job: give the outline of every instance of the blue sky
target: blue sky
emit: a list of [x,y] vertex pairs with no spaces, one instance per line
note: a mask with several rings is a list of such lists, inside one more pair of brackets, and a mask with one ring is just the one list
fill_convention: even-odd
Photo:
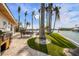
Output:
[[[56,28],[63,27],[68,27],[66,28],[70,27],[74,27],[76,23],[78,26],[79,24],[79,4],[70,4],[72,3],[68,4],[64,3],[66,4],[63,3],[57,4],[54,3],[54,7],[56,5],[61,7],[60,12],[60,20],[56,22]],[[16,3],[9,3],[7,4],[9,8],[16,20],[18,19],[18,11],[17,13],[18,6],[21,6],[21,22],[24,23],[24,18],[25,20],[24,13],[27,9],[28,14],[27,17],[27,21],[30,22],[31,22],[32,17],[31,16],[32,11],[35,10],[36,12],[36,17],[35,15],[36,19],[35,21],[34,19],[34,28],[38,28],[39,27],[38,23],[39,25],[38,15],[39,17],[38,10],[40,8],[40,4],[38,3],[20,3],[22,4]],[[55,18],[54,14],[52,17],[52,26],[53,28],[53,23]],[[31,28],[31,27],[32,26],[28,27]]]

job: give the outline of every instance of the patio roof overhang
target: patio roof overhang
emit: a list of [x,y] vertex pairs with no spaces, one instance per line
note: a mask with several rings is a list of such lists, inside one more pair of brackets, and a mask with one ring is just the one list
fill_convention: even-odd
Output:
[[6,4],[2,3],[0,3],[0,11],[7,19],[10,24],[16,26],[19,24],[17,22],[11,13],[9,9]]

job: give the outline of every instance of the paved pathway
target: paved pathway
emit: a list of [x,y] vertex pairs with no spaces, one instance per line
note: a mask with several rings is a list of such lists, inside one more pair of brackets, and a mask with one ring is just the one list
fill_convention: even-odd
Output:
[[31,48],[27,45],[27,40],[32,37],[23,36],[25,37],[22,38],[21,39],[19,34],[16,38],[15,36],[12,40],[12,44],[11,42],[10,48],[3,52],[2,56],[46,56],[48,55],[41,52],[35,50]]

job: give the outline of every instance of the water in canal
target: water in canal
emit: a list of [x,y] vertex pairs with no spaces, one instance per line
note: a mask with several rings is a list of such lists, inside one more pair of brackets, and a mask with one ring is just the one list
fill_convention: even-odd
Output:
[[73,31],[59,31],[59,33],[60,33],[74,41],[79,45],[79,32]]

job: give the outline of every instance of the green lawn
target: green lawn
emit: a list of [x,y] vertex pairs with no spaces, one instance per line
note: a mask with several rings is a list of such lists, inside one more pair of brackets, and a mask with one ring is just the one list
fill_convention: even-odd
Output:
[[46,44],[48,45],[43,45],[35,43],[35,39],[37,38],[32,38],[28,40],[28,45],[32,48],[36,50],[38,50],[45,53],[49,55],[56,56],[64,56],[66,54],[63,53],[63,49],[66,48],[76,48],[76,46],[69,41],[58,34],[57,33],[53,33],[50,35],[46,34],[46,38],[52,41],[50,42],[52,43]]
[[[57,33],[50,33],[52,34],[50,36],[55,39],[51,41],[53,41],[55,40],[57,44],[58,45],[64,48],[76,48],[76,46],[67,39]],[[47,35],[46,37],[48,37]],[[53,43],[54,43],[55,42],[53,42]]]

